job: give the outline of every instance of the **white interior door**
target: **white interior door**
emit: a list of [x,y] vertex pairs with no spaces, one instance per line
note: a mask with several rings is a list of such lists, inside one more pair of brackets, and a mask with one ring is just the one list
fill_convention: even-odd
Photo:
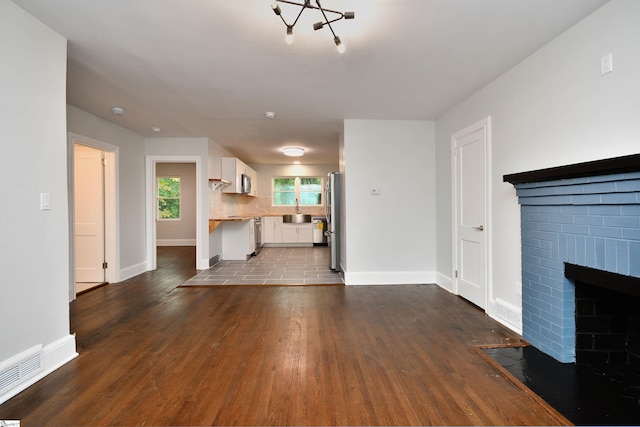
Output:
[[487,227],[486,214],[486,170],[486,122],[484,126],[474,126],[458,133],[453,136],[456,203],[456,240],[455,244],[456,260],[456,269],[455,274],[458,294],[471,302],[484,309],[487,304],[487,258],[486,231]]
[[103,265],[105,260],[104,247],[104,182],[103,153],[98,150],[76,144],[74,148],[75,234],[76,272],[76,282],[85,283],[97,283],[105,281]]

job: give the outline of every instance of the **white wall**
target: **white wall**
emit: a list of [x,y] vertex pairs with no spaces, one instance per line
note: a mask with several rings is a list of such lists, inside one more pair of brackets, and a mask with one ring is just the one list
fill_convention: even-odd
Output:
[[158,220],[156,223],[157,230],[156,239],[158,245],[169,246],[194,246],[196,239],[196,173],[195,164],[183,163],[159,163],[156,167],[156,177],[179,177],[181,186],[180,215],[180,219],[176,220]]
[[[346,215],[346,264],[345,280],[347,284],[395,284],[434,283],[436,262],[435,249],[435,123],[428,121],[344,120],[344,148]],[[381,195],[370,195],[371,187],[380,190]]]
[[[199,163],[199,169],[197,173],[196,180],[200,185],[200,191],[196,196],[200,203],[198,214],[201,220],[201,224],[196,224],[197,230],[196,238],[199,242],[196,255],[196,268],[203,269],[208,268],[209,262],[209,237],[208,228],[209,208],[208,201],[209,195],[208,178],[209,176],[208,165],[209,138],[147,138],[145,142],[147,156],[162,159],[157,163],[168,162],[184,162],[176,159],[183,158],[197,159]],[[193,160],[189,160],[186,162],[193,162]]]
[[[633,0],[613,0],[487,86],[437,119],[437,221],[438,273],[451,277],[451,250],[451,134],[487,116],[492,116],[492,170],[491,187],[493,198],[490,203],[493,217],[494,230],[490,230],[493,246],[491,267],[493,275],[488,313],[518,331],[521,323],[498,315],[496,303],[501,301],[517,318],[520,314],[521,302],[519,208],[512,184],[502,183],[502,176],[506,174],[631,154],[640,152],[640,53],[638,46],[640,38],[640,2]],[[607,53],[613,53],[614,72],[600,76],[600,58]]]
[[[3,183],[3,207],[0,211],[0,233],[4,247],[0,258],[2,277],[0,288],[0,310],[3,324],[0,328],[0,370],[6,369],[9,359],[34,346],[42,346],[45,372],[49,372],[76,356],[74,336],[70,335],[68,296],[69,274],[68,203],[66,167],[67,159],[65,117],[66,79],[66,40],[49,29],[8,0],[0,0],[0,127],[3,139],[0,160],[0,176]],[[40,193],[48,193],[51,197],[51,210],[40,210]],[[18,391],[14,390],[0,396],[0,404]]]
[[119,186],[118,191],[119,199],[117,216],[119,220],[119,246],[117,250],[119,254],[120,280],[124,280],[146,271],[145,234],[145,153],[144,137],[68,104],[67,109],[67,125],[70,132],[94,139],[118,147],[119,152],[117,173]]

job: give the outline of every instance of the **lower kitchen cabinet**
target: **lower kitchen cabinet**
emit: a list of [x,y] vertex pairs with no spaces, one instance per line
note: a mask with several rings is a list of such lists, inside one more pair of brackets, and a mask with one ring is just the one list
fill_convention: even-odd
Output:
[[309,223],[300,224],[284,223],[282,216],[264,216],[262,224],[263,236],[263,244],[279,247],[285,246],[300,246],[313,245],[313,224]]
[[222,260],[248,260],[255,250],[254,227],[254,220],[244,220],[242,221],[231,221],[222,223]]
[[311,223],[299,224],[294,224],[286,223],[282,225],[282,243],[310,244],[313,244],[313,227]]
[[282,243],[282,232],[283,218],[280,216],[264,216],[262,223],[262,228],[263,232],[262,241],[265,244]]

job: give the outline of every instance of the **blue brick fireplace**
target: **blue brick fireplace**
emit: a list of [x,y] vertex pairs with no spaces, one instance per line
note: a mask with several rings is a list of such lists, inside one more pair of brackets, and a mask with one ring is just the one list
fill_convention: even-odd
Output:
[[575,282],[565,276],[565,263],[617,274],[623,276],[640,277],[640,154],[618,158],[508,175],[503,180],[514,184],[521,209],[522,288],[523,338],[540,350],[562,362],[574,362],[576,355]]

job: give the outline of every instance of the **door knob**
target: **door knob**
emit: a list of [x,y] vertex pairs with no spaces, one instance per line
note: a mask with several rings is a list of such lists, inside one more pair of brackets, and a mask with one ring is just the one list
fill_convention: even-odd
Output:
[[472,228],[479,231],[483,231],[484,230],[484,226],[482,225],[478,226],[473,226]]

